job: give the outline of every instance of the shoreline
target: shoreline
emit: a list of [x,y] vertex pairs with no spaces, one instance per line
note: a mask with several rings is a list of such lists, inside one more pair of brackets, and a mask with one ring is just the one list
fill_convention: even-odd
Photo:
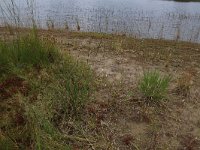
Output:
[[[61,36],[68,36],[72,38],[88,38],[86,37],[97,39],[102,39],[100,38],[108,39],[112,39],[116,37],[117,38],[125,38],[138,40],[153,41],[160,41],[170,43],[174,43],[189,44],[200,45],[200,42],[185,41],[181,40],[164,39],[154,38],[139,38],[131,36],[128,36],[124,34],[111,33],[97,32],[95,32],[79,31],[73,30],[59,29],[48,29],[36,28],[37,32],[41,33],[50,34],[58,34]],[[29,28],[24,27],[20,28],[10,27],[15,33],[15,31],[19,32],[24,33],[32,31],[31,27]],[[4,32],[8,33],[9,32],[9,28],[8,27],[0,26],[0,32]]]

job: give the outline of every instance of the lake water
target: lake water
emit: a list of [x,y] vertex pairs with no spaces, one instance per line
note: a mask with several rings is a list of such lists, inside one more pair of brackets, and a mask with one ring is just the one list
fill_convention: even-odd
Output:
[[[196,42],[200,42],[200,2],[180,2],[161,0],[35,0],[34,6],[36,9],[35,17],[36,16],[38,22],[42,28],[46,28],[48,23],[48,25],[52,23],[55,28],[63,28],[67,26],[72,30],[76,30],[78,23],[81,31],[85,31],[113,33],[125,34],[141,38],[157,38],[172,39]],[[20,9],[21,16],[27,17],[27,13],[25,11],[25,0],[16,0],[16,3]]]

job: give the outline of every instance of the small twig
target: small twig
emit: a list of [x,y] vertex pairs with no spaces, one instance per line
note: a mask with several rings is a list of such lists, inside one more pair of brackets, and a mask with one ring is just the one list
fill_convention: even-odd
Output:
[[140,150],[133,142],[132,144],[136,150]]

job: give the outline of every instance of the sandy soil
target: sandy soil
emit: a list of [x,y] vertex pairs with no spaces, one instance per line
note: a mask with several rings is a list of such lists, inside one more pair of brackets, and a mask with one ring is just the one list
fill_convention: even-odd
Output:
[[[139,45],[148,51],[146,55],[140,53],[146,53],[143,51],[139,51],[134,46],[129,49],[116,46],[120,40],[116,41],[112,40],[108,42],[112,45],[107,44],[108,39],[94,39],[89,37],[81,38],[76,37],[74,38],[60,37],[55,35],[56,40],[63,51],[70,53],[78,59],[87,62],[102,79],[100,86],[93,98],[94,102],[88,107],[89,111],[88,118],[95,117],[99,124],[98,131],[102,137],[93,144],[93,149],[187,149],[187,150],[191,149],[195,150],[200,149],[200,90],[199,86],[200,84],[200,57],[191,58],[200,54],[200,45],[193,46],[187,43],[177,44],[173,42],[169,42],[148,48],[149,44],[147,41],[143,41],[144,45]],[[142,97],[137,87],[140,79],[144,71],[157,69],[164,74],[169,74],[173,77],[169,91],[168,99],[159,106],[145,104]],[[177,92],[179,80],[184,80],[186,84],[190,84],[189,94]],[[158,54],[152,58],[154,59],[149,59],[149,55],[153,55],[156,53]],[[159,44],[159,41],[156,42],[150,44]],[[167,53],[173,50],[173,53],[167,54]],[[135,43],[137,44],[134,40],[130,45]],[[161,49],[161,54],[159,54],[159,49]],[[162,51],[163,48],[167,51]]]

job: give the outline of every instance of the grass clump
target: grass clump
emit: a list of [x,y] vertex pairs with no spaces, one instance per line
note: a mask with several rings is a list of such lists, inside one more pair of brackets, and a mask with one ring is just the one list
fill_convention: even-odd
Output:
[[139,84],[139,88],[140,90],[146,98],[147,100],[152,101],[158,101],[163,99],[166,95],[167,89],[169,85],[170,79],[171,79],[170,76],[161,76],[161,74],[159,72],[155,71],[150,71],[145,73],[142,79]]
[[10,41],[0,41],[0,75],[9,71],[13,67],[17,68],[38,67],[44,66],[54,62],[58,57],[58,53],[54,45],[49,41],[45,41],[45,42],[40,40],[36,33],[34,33],[24,36],[20,36]]
[[8,58],[7,57],[9,56],[5,55],[6,51],[4,51],[3,46],[0,42],[0,77],[4,74],[8,72],[9,72],[10,67],[10,63]]
[[2,101],[0,105],[2,117],[0,117],[0,123],[1,131],[0,136],[4,138],[0,142],[0,147],[7,149],[33,149],[61,149],[66,150],[70,149],[70,141],[71,141],[82,135],[69,135],[61,129],[65,124],[67,129],[68,121],[78,120],[81,121],[81,117],[83,113],[84,107],[88,101],[91,92],[92,84],[92,73],[89,67],[85,64],[76,60],[68,55],[62,56],[51,41],[42,41],[37,34],[27,34],[29,35],[16,37],[9,41],[0,41],[0,98]]
[[92,73],[90,69],[86,64],[78,62],[74,62],[74,61],[69,55],[62,64],[62,66],[57,66],[54,71],[56,75],[55,77],[60,80],[61,84],[64,88],[65,93],[64,95],[64,99],[63,99],[61,94],[60,97],[61,95],[60,102],[61,106],[58,108],[61,108],[67,112],[67,114],[69,114],[73,116],[76,116],[80,114],[81,110],[87,102],[89,96],[91,91],[92,82],[93,78],[92,77]]

